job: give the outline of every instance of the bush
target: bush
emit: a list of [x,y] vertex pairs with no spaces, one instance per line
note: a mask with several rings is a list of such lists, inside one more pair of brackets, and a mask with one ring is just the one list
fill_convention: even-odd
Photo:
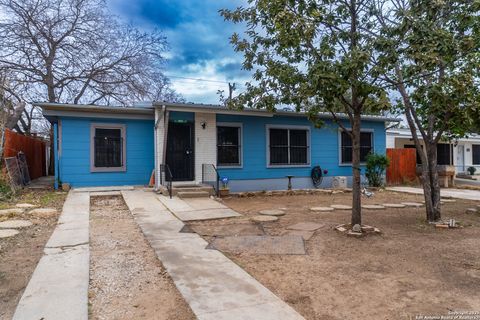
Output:
[[385,173],[386,168],[388,167],[390,163],[389,159],[385,155],[372,153],[367,156],[366,169],[366,177],[368,181],[369,186],[374,187],[381,187],[383,184],[383,177]]
[[10,199],[13,195],[13,191],[9,185],[6,181],[0,178],[0,201],[2,201]]
[[476,171],[476,168],[474,167],[470,167],[466,170],[468,171],[470,175],[474,175]]

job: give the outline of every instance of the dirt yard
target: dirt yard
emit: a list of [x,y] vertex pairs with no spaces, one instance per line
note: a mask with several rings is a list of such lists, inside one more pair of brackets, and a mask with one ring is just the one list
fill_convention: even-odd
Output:
[[90,288],[89,293],[90,319],[182,319],[195,319],[194,315],[175,287],[171,279],[148,244],[132,217],[122,198],[118,197],[91,197],[90,230]]
[[[338,210],[331,212],[313,212],[308,209],[315,206],[328,206],[332,204],[350,204],[351,193],[332,195],[261,196],[248,198],[231,198],[223,200],[227,205],[248,217],[256,214],[262,209],[284,209],[287,213],[276,222],[261,223],[267,235],[279,235],[284,233],[287,226],[300,222],[312,222],[324,224],[306,244],[307,255],[261,255],[227,254],[229,257],[308,319],[413,319],[415,315],[430,315],[447,314],[449,310],[461,310],[480,311],[480,299],[478,291],[480,283],[480,215],[466,215],[464,210],[478,203],[462,200],[443,205],[443,217],[454,218],[466,227],[459,229],[436,229],[425,223],[425,208],[407,208],[363,211],[363,222],[381,229],[382,235],[373,234],[360,239],[348,237],[332,229],[335,225],[349,222],[351,212]],[[398,203],[405,201],[422,202],[421,196],[389,192],[377,192],[372,199],[363,199],[365,204]],[[193,223],[192,225],[213,226],[245,223],[246,217]]]
[[59,213],[48,215],[36,215],[28,214],[29,210],[25,210],[25,212],[5,215],[0,215],[0,222],[8,220],[28,220],[32,222],[32,226],[20,229],[20,233],[13,237],[0,239],[0,319],[11,319],[15,310],[17,304],[38,262],[43,254],[43,249],[50,236],[54,229],[67,193],[47,191],[35,191],[25,190],[11,201],[7,202],[0,202],[0,209],[15,208],[16,203],[29,203],[41,207],[56,208]]

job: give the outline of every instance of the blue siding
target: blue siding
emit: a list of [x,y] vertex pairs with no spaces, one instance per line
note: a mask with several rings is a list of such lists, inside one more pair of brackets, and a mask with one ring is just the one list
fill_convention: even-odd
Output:
[[[327,120],[324,126],[319,129],[315,128],[305,117],[296,117],[274,116],[273,118],[263,117],[224,115],[217,115],[217,122],[234,122],[243,124],[243,164],[242,168],[233,168],[219,169],[220,175],[225,176],[232,180],[262,179],[283,178],[287,175],[293,175],[297,177],[309,177],[312,167],[318,165],[323,169],[328,169],[328,176],[352,176],[352,167],[348,165],[343,166],[339,165],[339,135],[338,126],[332,120]],[[266,126],[270,124],[275,125],[294,125],[309,126],[311,131],[310,145],[311,149],[311,167],[305,167],[269,168],[267,165],[267,156]],[[375,152],[385,154],[386,143],[385,128],[384,122],[372,122],[364,121],[362,124],[362,129],[369,129],[374,131],[374,148]],[[349,123],[345,122],[345,126],[350,127]]]
[[[73,187],[92,186],[137,185],[144,185],[148,184],[154,165],[154,120],[148,120],[98,119],[92,118],[71,118],[65,117],[61,119],[62,132],[61,153],[59,160],[59,177],[61,182],[68,183]],[[127,167],[125,172],[90,172],[90,125],[93,123],[105,123],[126,124],[126,163]]]

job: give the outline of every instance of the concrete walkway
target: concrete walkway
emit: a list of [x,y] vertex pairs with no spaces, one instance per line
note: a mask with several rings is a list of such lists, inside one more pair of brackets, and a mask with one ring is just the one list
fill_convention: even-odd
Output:
[[88,320],[89,255],[89,193],[69,192],[56,228],[46,245],[44,251],[44,255],[40,260],[23,294],[13,317],[14,320],[29,320],[33,319],[58,320],[68,319],[73,320]]
[[[441,197],[448,197],[460,199],[471,200],[475,200],[480,201],[480,191],[475,190],[459,189],[452,189],[441,189]],[[423,194],[423,189],[419,188],[409,187],[390,187],[386,190],[408,193],[417,194]]]
[[[175,284],[199,320],[219,320],[226,319],[230,320],[251,319],[273,320],[284,319],[304,319],[298,313],[257,281],[241,268],[218,251],[205,249],[208,243],[195,233],[178,233],[184,224],[172,215],[160,201],[157,195],[150,191],[132,190],[134,191],[122,191],[126,203],[150,244],[172,278]],[[185,206],[183,202],[168,201],[170,208]]]
[[217,219],[242,216],[240,214],[215,200],[208,198],[193,198],[181,199],[177,197],[170,198],[162,195],[157,196],[162,203],[162,204],[178,218],[183,221],[207,220],[212,219]]

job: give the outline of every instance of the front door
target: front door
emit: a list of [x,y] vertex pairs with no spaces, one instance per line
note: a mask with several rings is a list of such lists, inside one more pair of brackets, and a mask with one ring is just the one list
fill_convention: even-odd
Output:
[[464,145],[458,145],[457,148],[457,161],[456,166],[457,164],[457,169],[459,172],[463,172],[465,170],[464,166],[464,158],[465,154]]
[[194,180],[194,152],[193,143],[194,139],[193,134],[193,127],[192,123],[179,123],[169,122],[168,131],[166,161],[172,173],[173,181],[190,181]]

